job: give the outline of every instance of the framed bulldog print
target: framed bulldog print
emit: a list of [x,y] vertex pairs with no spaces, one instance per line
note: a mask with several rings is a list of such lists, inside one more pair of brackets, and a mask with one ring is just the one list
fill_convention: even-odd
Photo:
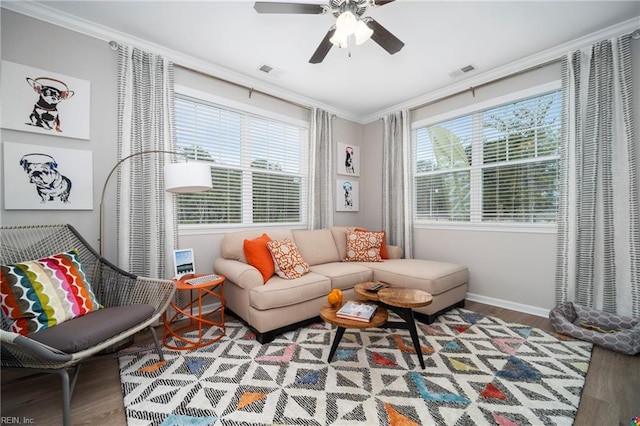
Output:
[[90,82],[50,71],[31,67],[3,60],[0,65],[1,121],[3,128],[36,133],[90,140]]
[[79,150],[45,146],[4,142],[3,146],[4,150],[4,208],[8,210],[93,210],[93,193],[92,152],[88,150]]

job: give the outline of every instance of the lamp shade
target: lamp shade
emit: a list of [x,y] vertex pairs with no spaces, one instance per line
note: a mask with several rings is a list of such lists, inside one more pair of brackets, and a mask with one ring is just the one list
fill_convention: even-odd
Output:
[[337,18],[336,25],[338,31],[344,34],[349,35],[353,34],[356,28],[357,23],[357,19],[353,13],[349,11],[345,11]]
[[166,164],[164,168],[165,184],[165,190],[169,192],[180,193],[186,193],[204,191],[212,188],[211,172],[211,168],[207,163],[189,162],[182,162],[180,163],[172,163]]
[[373,30],[366,25],[366,23],[361,20],[359,20],[356,25],[356,28],[354,33],[357,46],[361,44],[368,40],[373,34]]
[[336,30],[335,34],[330,38],[330,42],[334,45],[340,48],[347,48],[348,46],[348,35],[345,34],[337,30]]

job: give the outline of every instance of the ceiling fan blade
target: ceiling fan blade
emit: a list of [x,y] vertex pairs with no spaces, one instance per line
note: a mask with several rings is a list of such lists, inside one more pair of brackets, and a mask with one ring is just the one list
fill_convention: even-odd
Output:
[[366,25],[373,30],[373,35],[372,33],[371,39],[378,44],[390,54],[394,54],[401,50],[404,46],[404,43],[391,33],[385,28],[372,18],[367,18]]
[[330,40],[336,30],[333,26],[327,33],[314,53],[308,62],[314,64],[321,63],[329,52],[333,45]]
[[290,14],[321,14],[325,12],[325,5],[321,5],[302,3],[272,2],[255,1],[254,8],[258,13]]
[[374,0],[373,3],[376,6],[383,6],[396,0]]

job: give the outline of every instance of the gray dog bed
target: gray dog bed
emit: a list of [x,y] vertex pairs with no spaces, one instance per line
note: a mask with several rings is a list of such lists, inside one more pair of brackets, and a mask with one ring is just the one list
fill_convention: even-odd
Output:
[[615,315],[589,308],[569,302],[565,302],[551,310],[549,316],[552,324],[556,332],[568,335],[583,340],[590,341],[596,345],[628,355],[634,355],[640,352],[640,319]]

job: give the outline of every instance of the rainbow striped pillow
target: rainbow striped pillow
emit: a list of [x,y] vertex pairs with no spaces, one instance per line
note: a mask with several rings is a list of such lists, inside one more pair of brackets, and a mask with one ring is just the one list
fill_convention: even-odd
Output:
[[99,309],[100,305],[92,289],[76,249],[34,261],[30,261],[1,266],[0,301],[2,312],[14,332],[26,335],[48,328]]

